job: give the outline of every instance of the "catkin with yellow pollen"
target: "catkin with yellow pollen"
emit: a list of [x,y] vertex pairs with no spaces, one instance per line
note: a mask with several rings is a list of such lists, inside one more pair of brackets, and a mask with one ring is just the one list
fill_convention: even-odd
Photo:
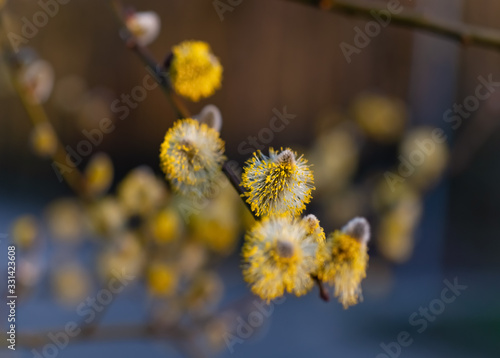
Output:
[[114,170],[112,162],[110,158],[107,154],[102,153],[98,153],[92,157],[89,163],[85,169],[85,181],[87,190],[90,194],[94,196],[98,196],[104,194],[108,190],[111,185],[113,180]]
[[151,265],[148,270],[147,277],[147,282],[150,293],[154,296],[168,296],[172,295],[175,291],[177,286],[178,275],[174,268],[167,264],[160,262],[156,262]]
[[224,141],[220,139],[218,132],[205,124],[201,124],[195,119],[188,118],[188,119],[179,120],[167,131],[164,141],[161,146],[160,153],[160,163],[162,169],[174,190],[185,195],[195,197],[208,197],[216,181],[221,174],[222,165],[225,159],[224,152]]
[[169,70],[170,81],[175,92],[194,101],[211,96],[221,85],[223,69],[218,59],[212,53],[210,47],[207,43],[200,41],[185,41],[173,47],[172,54],[172,59]]
[[363,218],[354,218],[341,229],[334,232],[328,236],[325,246],[322,247],[320,254],[324,263],[321,267],[318,273],[319,279],[334,285],[334,295],[338,298],[340,303],[346,308],[357,303],[362,300],[361,280],[366,277],[366,272],[368,261],[367,244],[370,237],[370,228],[368,222]]
[[57,137],[51,124],[47,122],[42,123],[38,124],[33,128],[30,139],[32,147],[35,153],[36,154],[42,157],[48,157],[53,156],[56,152],[58,143],[57,141]]
[[307,235],[310,236],[321,246],[325,244],[325,234],[323,229],[320,225],[320,222],[315,215],[311,214],[310,214],[301,219],[305,222],[307,229]]
[[311,192],[315,189],[313,185],[314,181],[313,173],[310,169],[306,159],[301,156],[297,158],[295,152],[288,148],[278,153],[271,148],[269,149],[269,158],[259,151],[249,160],[245,166],[241,185],[248,191],[244,194],[247,198],[247,201],[251,206],[252,211],[258,216],[265,215],[289,213],[293,215],[298,215],[305,209],[305,205],[311,201]]
[[286,292],[300,296],[308,292],[314,284],[310,274],[317,270],[318,264],[318,249],[321,236],[315,235],[315,229],[311,230],[306,221],[298,218],[292,218],[286,215],[266,217],[261,221],[257,222],[253,228],[246,234],[245,241],[242,252],[243,260],[243,277],[250,284],[252,292],[267,301],[280,297]]

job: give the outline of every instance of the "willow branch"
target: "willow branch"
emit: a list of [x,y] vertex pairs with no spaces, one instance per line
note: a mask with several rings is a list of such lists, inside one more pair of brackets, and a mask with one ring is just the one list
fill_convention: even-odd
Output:
[[252,209],[250,203],[247,202],[244,198],[245,193],[246,193],[245,189],[241,186],[241,180],[239,176],[229,167],[229,162],[227,161],[223,164],[222,169],[222,171],[226,176],[230,182],[233,187],[237,192],[245,205],[256,220],[260,220],[258,218]]
[[164,70],[157,62],[147,48],[139,44],[134,35],[127,29],[126,22],[127,11],[119,0],[112,0],[111,5],[114,13],[121,26],[120,35],[126,46],[135,53],[138,57],[146,66],[149,72],[150,72],[166,94],[178,118],[187,118],[191,117],[190,112],[181,100],[175,93],[172,88]]
[[[191,116],[189,111],[180,98],[176,95],[171,86],[170,82],[166,76],[163,67],[158,64],[146,47],[140,45],[131,32],[126,29],[125,17],[126,11],[125,9],[119,0],[112,0],[111,4],[114,11],[122,26],[122,39],[128,48],[132,50],[145,65],[152,74],[157,82],[164,91],[177,114],[181,118],[187,118]],[[245,193],[244,189],[240,186],[240,178],[229,166],[227,161],[222,167],[222,171],[228,179],[237,192],[241,195]],[[256,218],[249,204],[242,198],[244,203],[252,214]]]
[[[84,334],[85,331],[82,331],[73,337],[69,337],[72,344],[90,341],[114,341],[145,338],[163,338],[167,336],[173,338],[179,337],[182,333],[172,328],[164,329],[159,329],[153,325],[144,323],[140,324],[126,324],[102,326],[94,330],[89,334]],[[18,337],[18,346],[26,348],[35,348],[42,347],[51,341],[48,335],[55,330],[33,333],[20,333]]]
[[[36,101],[28,91],[25,85],[20,82],[18,74],[20,66],[17,54],[12,45],[5,37],[7,31],[4,27],[4,13],[0,13],[0,30],[3,37],[0,39],[1,49],[6,60],[8,76],[16,93],[20,99],[34,128],[38,125],[46,123],[52,128],[51,122],[42,105]],[[84,176],[75,165],[70,172],[66,171],[60,171],[61,175],[71,189],[84,200],[88,199]],[[65,163],[67,156],[66,150],[56,133],[56,147],[55,151],[51,156],[52,162]]]
[[[16,73],[11,73],[11,81],[19,98],[20,98],[31,122],[32,122],[33,127],[45,123],[51,123],[44,109],[41,105],[30,100],[30,97],[23,86],[15,77]],[[82,174],[76,166],[69,172],[67,171],[61,171],[60,173],[70,188],[78,195],[84,199],[88,199],[85,184],[85,180]],[[58,137],[56,135],[56,149],[51,158],[54,162],[61,163],[65,163],[67,155],[66,150]],[[9,72],[14,72],[14,70],[10,68]]]
[[[413,10],[404,10],[398,13],[391,13],[391,17],[390,24],[413,29],[419,30],[454,40],[466,45],[473,45],[500,50],[500,31],[492,29],[452,22],[441,19],[432,19]],[[373,15],[383,10],[387,11],[387,6],[364,2],[354,1],[341,1],[333,0],[321,2],[329,4],[323,7],[325,10],[344,15],[358,17],[373,19]],[[313,6],[318,6],[319,1],[295,0],[286,0],[293,2],[304,3]]]
[[311,277],[315,282],[318,286],[319,290],[319,295],[322,300],[326,302],[327,302],[330,300],[330,296],[327,290],[324,286],[323,282],[315,275],[311,275]]
[[[168,79],[165,75],[161,67],[156,61],[147,49],[143,46],[139,45],[133,35],[126,29],[125,16],[126,12],[120,0],[112,0],[112,6],[115,13],[123,26],[122,33],[122,38],[127,46],[140,58],[149,70],[154,74],[154,78],[163,89],[177,113],[183,118],[190,117],[189,112],[180,99],[175,94]],[[227,161],[223,164],[222,171],[234,188],[238,193],[243,202],[255,219],[259,220],[248,202],[243,197],[245,191],[242,187],[240,178],[230,167]],[[315,276],[312,277],[319,287],[320,293],[320,298],[325,301],[329,301],[329,296],[327,291],[324,287],[322,281]]]

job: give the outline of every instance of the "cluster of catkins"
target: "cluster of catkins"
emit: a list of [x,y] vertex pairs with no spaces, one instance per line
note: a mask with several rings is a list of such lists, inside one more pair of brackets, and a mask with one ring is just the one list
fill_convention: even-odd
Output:
[[[314,176],[308,161],[289,148],[276,151],[270,147],[268,156],[258,150],[245,165],[241,180],[242,196],[249,206],[256,220],[253,226],[246,234],[242,253],[244,278],[250,285],[252,292],[267,301],[280,297],[286,292],[300,296],[311,290],[315,282],[326,282],[334,286],[334,294],[345,307],[355,304],[361,299],[361,280],[365,277],[368,259],[367,249],[370,233],[369,223],[364,218],[354,218],[341,229],[327,236],[315,215],[300,216],[311,199],[314,188]],[[179,119],[167,132],[160,151],[161,167],[172,188],[178,193],[194,200],[210,196],[220,176],[225,159],[224,152],[224,143],[219,134],[220,125],[214,126],[198,117]],[[195,101],[211,94],[221,86],[222,68],[219,61],[211,52],[207,44],[191,40],[173,48],[173,58],[167,71],[170,84],[173,90],[180,95]]]

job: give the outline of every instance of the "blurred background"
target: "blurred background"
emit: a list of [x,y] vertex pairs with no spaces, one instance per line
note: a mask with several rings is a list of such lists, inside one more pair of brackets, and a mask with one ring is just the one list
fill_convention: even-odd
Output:
[[[159,62],[166,58],[172,46],[186,39],[206,40],[224,67],[222,88],[211,97],[196,103],[186,102],[192,113],[198,113],[208,103],[217,105],[224,119],[221,134],[226,143],[226,154],[242,166],[256,148],[248,137],[256,137],[262,147],[292,147],[312,162],[317,187],[306,213],[315,213],[328,234],[354,216],[367,216],[373,226],[369,268],[363,286],[364,302],[345,310],[336,302],[324,303],[317,296],[317,287],[305,297],[286,297],[250,336],[229,347],[221,337],[239,324],[235,319],[223,329],[204,326],[219,342],[213,356],[349,357],[497,357],[500,350],[499,260],[500,168],[500,92],[493,86],[489,97],[456,120],[451,115],[487,78],[500,81],[500,51],[468,46],[435,35],[389,25],[347,61],[340,46],[342,42],[353,46],[357,28],[363,29],[369,20],[331,13],[290,1],[244,1],[219,16],[213,1],[128,1],[138,11],[155,11],[161,19],[160,36],[148,47]],[[157,154],[165,133],[177,117],[160,87],[151,90],[121,118],[112,105],[141,86],[148,72],[138,58],[123,45],[118,33],[120,27],[107,1],[75,0],[60,6],[57,13],[25,45],[53,67],[54,87],[44,106],[60,142],[75,148],[86,132],[98,128],[102,118],[109,118],[115,126],[79,165],[83,171],[97,151],[108,154],[115,172],[108,193],[126,192],[122,181],[134,167],[148,165],[146,184],[162,177]],[[24,106],[14,92],[3,67],[0,82],[0,221],[2,269],[6,268],[7,244],[30,227],[39,242],[36,254],[26,249],[29,278],[18,277],[18,287],[25,286],[18,308],[18,333],[56,331],[70,321],[78,321],[75,307],[98,289],[99,253],[105,247],[93,239],[70,244],[55,240],[50,229],[43,229],[51,220],[46,208],[57,199],[75,195],[55,174],[51,162],[34,154],[32,126]],[[496,29],[500,3],[492,0],[400,0],[401,6],[429,17]],[[123,340],[86,340],[65,347],[61,357],[120,356],[176,357],[186,355],[176,341],[140,337]],[[238,213],[238,229],[231,227],[231,242],[211,267],[224,287],[217,308],[252,298],[241,275],[239,252],[247,219]],[[147,321],[150,306],[158,304],[147,294],[147,284],[136,283],[113,301],[100,325]],[[420,332],[410,321],[413,313],[439,299],[448,280],[468,287]],[[23,18],[31,19],[41,8],[37,2],[18,0],[7,3],[10,30],[22,34]],[[401,331],[409,332],[413,343],[389,354],[382,347],[396,341]],[[56,279],[53,274],[74,260],[86,274]],[[410,176],[403,176],[399,166],[418,151],[425,154]],[[290,114],[290,122],[280,131],[265,131],[276,112]],[[432,140],[432,152],[427,154],[416,144],[430,139],[436,127],[448,138],[443,144]],[[34,353],[20,348],[15,352],[1,351],[9,357],[33,357]],[[21,224],[16,235],[16,219],[28,213],[37,223]],[[69,304],[61,304],[61,294],[81,290]],[[245,210],[234,194],[230,200],[238,212]],[[248,317],[248,304],[234,316]],[[92,215],[76,212],[83,223]],[[388,179],[388,173],[400,176],[396,183]],[[3,306],[0,310],[3,329],[6,312]],[[23,258],[22,250],[18,252],[18,266]]]

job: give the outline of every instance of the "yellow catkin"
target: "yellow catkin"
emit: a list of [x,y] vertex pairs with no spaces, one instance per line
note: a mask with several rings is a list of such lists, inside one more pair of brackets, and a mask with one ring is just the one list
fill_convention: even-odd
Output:
[[339,302],[346,308],[357,303],[362,299],[361,288],[360,284],[362,279],[366,277],[366,271],[368,260],[367,247],[365,243],[341,231],[338,230],[328,236],[327,242],[321,251],[321,255],[325,265],[320,270],[318,276],[322,281],[326,281],[335,286],[334,295],[339,298]]
[[262,218],[264,219],[256,223],[252,230],[247,233],[242,251],[243,263],[243,277],[250,284],[252,292],[267,301],[280,297],[286,292],[300,296],[308,292],[314,283],[310,275],[317,270],[319,262],[318,249],[321,238],[313,234],[305,220],[295,218],[285,215]]
[[306,159],[301,156],[297,158],[295,152],[288,148],[278,153],[270,148],[268,157],[264,155],[259,151],[247,162],[242,177],[242,186],[248,191],[244,194],[247,198],[247,202],[251,205],[251,208],[257,216],[289,213],[293,215],[299,215],[305,208],[306,204],[310,202],[312,196],[311,192],[315,189],[313,185],[314,181],[313,173],[310,169]]
[[12,241],[22,249],[27,249],[31,248],[34,244],[39,234],[39,228],[37,220],[34,216],[30,215],[23,215],[15,220],[11,228]]
[[154,263],[149,267],[147,279],[148,287],[152,295],[159,296],[167,296],[172,295],[175,291],[177,284],[178,279],[176,271],[170,266],[166,264],[162,263]]
[[224,141],[221,140],[218,132],[205,124],[201,124],[195,119],[188,118],[177,121],[167,132],[160,149],[160,164],[166,178],[170,182],[173,189],[182,194],[197,197],[204,197],[208,196],[216,180],[220,177],[222,164],[225,159],[224,154]]
[[199,41],[185,41],[174,47],[172,51],[173,55],[169,73],[172,86],[175,91],[179,94],[194,101],[211,96],[221,85],[223,69],[218,59],[211,52],[210,46],[207,43]]
[[96,196],[100,195],[104,193],[108,190],[112,183],[114,174],[114,170],[112,162],[110,158],[107,154],[102,153],[98,153],[91,159],[85,170],[85,178],[88,192]]

